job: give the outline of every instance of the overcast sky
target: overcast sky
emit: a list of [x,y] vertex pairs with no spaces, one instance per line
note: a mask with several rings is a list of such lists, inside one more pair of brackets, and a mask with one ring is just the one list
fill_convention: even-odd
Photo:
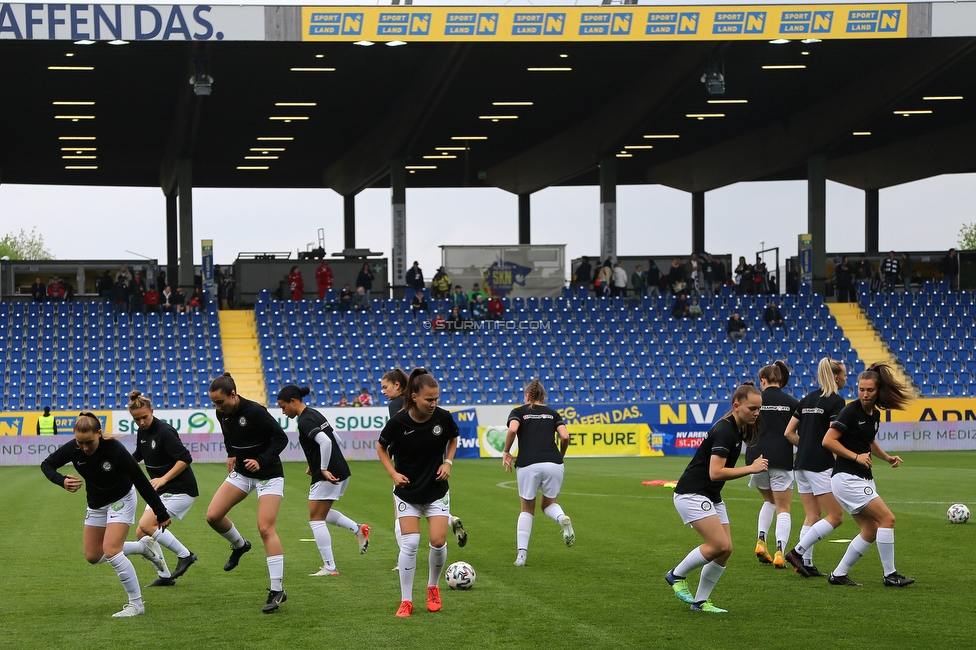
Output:
[[[165,201],[160,189],[0,185],[0,235],[34,227],[57,259],[132,259],[129,251],[166,262]],[[240,251],[297,251],[316,241],[319,227],[325,230],[325,248],[329,254],[343,249],[342,197],[327,189],[285,190],[242,190],[194,189],[194,263],[200,262],[199,239],[213,238],[216,264],[230,264]],[[500,189],[407,189],[407,257],[418,260],[429,279],[440,262],[440,245],[515,244],[518,240],[517,197]],[[780,246],[782,259],[796,254],[798,234],[807,232],[807,191],[805,182],[739,183],[706,194],[706,248],[711,252],[752,257],[764,240],[766,247]],[[961,225],[975,221],[976,174],[942,176],[880,191],[880,250],[941,250],[956,246]],[[621,186],[618,190],[618,255],[663,256],[691,252],[691,194],[659,186]],[[599,188],[550,188],[532,195],[532,244],[566,244],[566,259],[599,254]],[[827,252],[864,250],[864,194],[858,189],[827,183]],[[390,190],[367,190],[357,197],[357,246],[391,255]],[[573,4],[598,5],[598,0],[575,2],[525,1],[519,2],[478,2],[482,5],[498,4],[543,5]],[[468,4],[435,0],[415,0],[416,5]],[[386,2],[330,2],[325,4],[390,5]],[[239,4],[295,4],[245,1]],[[681,0],[660,5],[694,4]]]

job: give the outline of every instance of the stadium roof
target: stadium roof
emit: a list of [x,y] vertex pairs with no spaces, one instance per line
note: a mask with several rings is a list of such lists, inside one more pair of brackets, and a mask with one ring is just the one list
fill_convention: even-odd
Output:
[[[359,8],[359,32],[343,33],[350,9],[231,7],[154,7],[157,17],[123,5],[4,5],[0,15],[0,125],[0,181],[8,183],[171,187],[178,158],[191,158],[195,187],[330,187],[342,194],[388,185],[391,159],[413,167],[409,187],[489,186],[526,194],[553,185],[597,185],[599,159],[616,155],[618,184],[657,183],[688,191],[704,191],[745,180],[805,179],[810,155],[826,154],[828,178],[857,188],[876,189],[945,173],[976,172],[976,4],[925,4],[764,7],[761,22],[735,7],[680,8],[681,16],[696,11],[695,34],[681,36],[680,11],[641,6],[562,9],[559,37],[546,33],[552,14],[496,7],[494,24],[479,13],[468,25],[461,10],[409,7]],[[725,94],[709,95],[701,78],[708,69],[724,73]],[[196,95],[190,77],[212,77],[212,95]],[[426,13],[427,34],[412,34],[414,20]],[[407,22],[383,24],[382,15],[402,14]],[[817,12],[833,14],[818,34]],[[593,38],[582,35],[588,24],[599,28]],[[479,35],[481,24],[494,28],[494,35]],[[397,48],[384,44],[394,38],[406,42]],[[539,31],[516,37],[525,26]],[[663,35],[651,31],[663,20]],[[779,35],[790,42],[769,43]]]

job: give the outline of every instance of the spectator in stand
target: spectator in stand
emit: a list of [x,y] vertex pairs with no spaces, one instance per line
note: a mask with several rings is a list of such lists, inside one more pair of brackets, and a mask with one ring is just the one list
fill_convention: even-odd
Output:
[[862,254],[859,262],[854,267],[855,277],[856,281],[861,282],[863,281],[870,282],[873,276],[873,264],[867,260],[866,255]]
[[129,282],[133,276],[131,269],[128,265],[123,265],[119,271],[116,276],[116,280],[122,279],[127,287]]
[[115,314],[127,311],[129,302],[128,286],[124,280],[120,277],[114,282],[112,289],[112,301]]
[[760,295],[769,293],[768,273],[766,264],[759,255],[757,255],[755,264],[753,267],[753,277],[754,293]]
[[463,321],[464,319],[460,309],[456,306],[453,306],[449,315],[449,320],[453,325],[454,329],[461,329],[463,326]]
[[776,301],[774,299],[768,306],[764,313],[764,322],[771,332],[775,328],[781,328],[785,327],[785,321]]
[[288,285],[292,300],[298,301],[303,299],[304,288],[302,275],[297,265],[291,267],[288,277]]
[[408,269],[405,275],[405,280],[407,288],[412,288],[415,292],[419,293],[423,292],[425,285],[424,277],[418,261],[414,261],[412,267]]
[[356,311],[365,311],[370,309],[370,303],[367,290],[362,286],[358,286],[357,291],[353,296],[353,306]]
[[97,283],[97,291],[100,297],[106,302],[112,302],[112,286],[113,284],[110,272],[105,270]]
[[660,297],[661,272],[655,261],[651,259],[648,264],[648,270],[646,276],[646,280],[645,284],[647,288],[647,295],[651,297]]
[[689,317],[689,310],[690,306],[684,292],[680,292],[675,300],[672,311],[672,317],[676,319],[680,319]]
[[339,401],[336,405],[336,406],[341,407],[349,407],[350,405],[346,396],[344,395],[342,396],[341,396]]
[[208,301],[206,293],[204,293],[201,287],[195,287],[194,292],[188,304],[187,312],[191,310],[198,312],[205,312]]
[[74,287],[69,280],[65,280],[64,283],[65,291],[64,300],[67,302],[74,302],[75,291]]
[[706,258],[702,266],[702,275],[704,283],[704,294],[711,297],[715,292],[715,262],[711,254],[706,253]]
[[903,252],[900,261],[901,271],[905,292],[911,295],[911,285],[915,270],[915,265],[913,260],[909,256],[907,252]]
[[697,297],[693,297],[687,313],[689,318],[694,319],[700,318],[704,316],[703,311],[699,303],[699,299]]
[[283,301],[285,298],[288,282],[286,275],[279,283],[278,287],[272,292],[272,294],[276,300]]
[[431,322],[431,328],[436,331],[442,330],[446,328],[446,322],[443,316],[438,312],[436,312]]
[[479,295],[484,300],[485,295],[481,289],[479,283],[473,283],[473,288],[469,296],[469,306],[476,300]]
[[675,258],[670,265],[668,276],[668,290],[674,296],[687,290],[687,277],[686,272],[682,264],[681,258]]
[[40,277],[37,277],[32,285],[31,284],[30,291],[33,302],[45,302],[47,294],[47,289]]
[[177,287],[175,290],[171,299],[175,312],[179,313],[187,311],[187,297],[182,287]]
[[940,265],[940,270],[943,276],[943,280],[947,282],[949,291],[958,291],[959,264],[955,248],[950,248],[946,256],[942,258]]
[[159,292],[156,289],[154,284],[150,284],[148,289],[143,298],[144,309],[147,313],[152,312],[160,312],[160,301],[161,297]]
[[326,291],[333,288],[334,277],[332,269],[330,268],[328,260],[321,260],[320,267],[316,269],[315,275],[315,279],[318,291],[318,300],[324,300]]
[[419,318],[421,313],[429,315],[429,306],[422,289],[416,292],[410,306],[413,314],[415,318]]
[[159,269],[157,274],[155,283],[157,287],[163,287],[167,286],[166,277],[166,272],[165,267]]
[[736,286],[736,292],[741,295],[744,295],[752,290],[753,267],[747,264],[744,256],[740,256],[738,264],[734,271],[734,282]]
[[128,294],[129,309],[130,313],[143,312],[144,298],[146,290],[146,285],[139,272],[135,272],[128,284],[127,290]]
[[339,297],[339,305],[341,310],[346,311],[350,311],[354,309],[353,293],[349,284],[346,284],[340,292]]
[[164,312],[171,312],[175,310],[172,303],[173,294],[171,289],[169,286],[165,286],[163,291],[160,295],[160,309]]
[[360,408],[364,406],[358,401],[358,396],[353,394],[348,402],[350,407]]
[[642,265],[638,264],[631,276],[631,283],[633,291],[633,295],[636,297],[642,297],[647,295],[645,282],[646,278],[642,269]]
[[362,268],[358,274],[356,282],[357,290],[362,287],[365,291],[365,296],[367,301],[369,300],[373,282],[374,280],[374,276],[368,263],[364,263]]
[[721,258],[716,258],[714,261],[714,268],[713,272],[716,289],[720,292],[722,287],[726,285],[728,281],[728,271],[724,262]]
[[581,286],[586,287],[588,286],[593,275],[593,271],[588,256],[583,256],[572,277],[572,284],[575,286]]
[[730,318],[727,325],[727,334],[729,339],[734,340],[743,340],[746,336],[747,326],[739,313],[735,311]]
[[900,262],[895,256],[894,251],[889,251],[888,257],[881,263],[880,271],[884,279],[884,291],[893,292],[900,278]]
[[692,253],[689,262],[687,271],[689,280],[689,291],[691,295],[700,295],[701,289],[700,289],[703,279],[702,266],[698,257],[697,253]]
[[217,309],[223,309],[224,307],[225,294],[224,277],[223,273],[218,265],[214,265],[213,276],[213,281],[216,291]]
[[613,266],[611,282],[611,296],[626,296],[627,276],[622,264],[619,261]]
[[491,298],[488,300],[487,309],[488,318],[492,320],[501,320],[505,310],[504,304],[498,294],[493,294]]
[[362,387],[359,396],[358,394],[357,400],[361,406],[373,406],[373,399],[367,387]]
[[462,288],[459,284],[454,287],[454,293],[449,296],[451,300],[454,308],[458,309],[458,311],[462,313],[468,309],[469,303],[467,294],[463,292]]
[[63,281],[57,276],[52,278],[47,287],[47,292],[49,300],[53,302],[60,302],[64,301],[65,291],[65,287]]
[[228,309],[236,309],[236,282],[232,273],[225,280],[225,297],[227,301]]
[[431,290],[433,299],[441,299],[448,298],[450,293],[452,282],[450,277],[443,266],[440,266],[433,278]]
[[[789,294],[794,295],[799,293],[799,274],[796,265],[791,265],[787,273],[786,286],[786,292]],[[850,295],[856,300],[856,290],[851,289],[855,292]]]
[[479,293],[475,299],[471,304],[470,311],[471,309],[471,320],[482,320],[486,318],[487,314],[487,305],[483,298],[483,294]]
[[610,258],[607,258],[603,265],[597,271],[596,281],[594,283],[595,294],[598,296],[609,296],[613,272],[612,266]]
[[851,302],[853,293],[853,269],[850,264],[848,256],[844,256],[840,263],[836,264],[834,268],[835,293],[837,302]]

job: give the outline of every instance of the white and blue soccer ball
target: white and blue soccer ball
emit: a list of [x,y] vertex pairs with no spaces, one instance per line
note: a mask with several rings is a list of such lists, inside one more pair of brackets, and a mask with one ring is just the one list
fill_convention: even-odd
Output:
[[959,524],[965,524],[970,518],[970,510],[966,505],[958,503],[950,506],[947,511],[947,518],[950,523]]
[[445,579],[450,589],[459,590],[465,590],[469,589],[474,585],[476,578],[476,573],[473,567],[469,564],[462,561],[451,564],[445,571]]

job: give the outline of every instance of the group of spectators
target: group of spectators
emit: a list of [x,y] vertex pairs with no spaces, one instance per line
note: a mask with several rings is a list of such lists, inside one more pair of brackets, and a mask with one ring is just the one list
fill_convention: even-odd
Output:
[[374,400],[368,388],[363,387],[358,394],[353,394],[350,398],[344,395],[340,397],[340,399],[336,406],[341,407],[366,407],[374,405]]
[[72,284],[55,275],[46,286],[38,276],[30,288],[31,299],[35,302],[43,302],[47,301],[56,302],[73,302],[75,290]]
[[[446,293],[439,289],[436,298],[450,302],[450,310],[448,314],[435,313],[431,323],[435,328],[449,321],[457,325],[466,320],[500,320],[504,317],[505,307],[501,297],[494,293],[487,293],[481,289],[480,284],[475,282],[470,293],[465,293],[461,285],[455,285],[453,291]],[[411,304],[412,312],[417,319],[423,314],[429,314],[429,305],[423,290],[415,291]]]
[[[182,287],[178,287],[174,290],[166,282],[165,270],[159,273],[159,286],[163,286],[162,292],[158,291],[156,283],[147,283],[139,271],[133,271],[128,265],[120,270],[113,281],[110,271],[106,270],[98,280],[97,289],[103,300],[112,304],[116,313],[139,313],[166,312],[179,313],[205,310],[209,300],[200,283],[196,282],[192,294],[188,296]],[[227,281],[221,276],[220,281],[225,296],[229,283],[231,299],[233,295],[233,275]]]
[[[763,319],[764,325],[768,328],[771,334],[776,329],[785,328],[786,322],[782,312],[779,308],[776,300],[770,302],[763,315]],[[744,320],[739,312],[734,312],[729,318],[726,329],[727,335],[730,340],[743,340],[746,336],[749,329],[749,324]]]
[[683,293],[687,296],[713,295],[730,280],[724,261],[707,253],[701,259],[697,253],[693,253],[687,261],[680,258],[673,259],[666,272],[662,272],[653,258],[649,260],[646,268],[639,263],[628,279],[627,272],[619,261],[614,263],[610,257],[602,263],[591,264],[590,259],[584,256],[573,274],[572,286],[592,287],[596,296],[646,296],[655,297],[667,294],[676,297]]
[[[369,263],[364,263],[357,276],[355,291],[348,282],[339,292],[338,297],[333,306],[337,309],[345,311],[364,311],[370,309],[370,296],[375,278]],[[279,300],[289,299],[297,301],[304,299],[304,281],[300,268],[296,265],[291,267],[289,273],[279,282],[279,286],[273,293],[274,297]],[[327,260],[323,259],[315,273],[315,279],[319,300],[325,300],[327,290],[333,289],[334,283],[334,274]]]
[[[833,282],[835,295],[838,302],[854,302],[858,300],[858,288],[861,283],[868,283],[871,293],[895,291],[899,285],[903,286],[905,292],[910,293],[916,269],[914,260],[905,251],[898,257],[894,251],[889,251],[888,256],[880,262],[876,271],[872,262],[868,261],[866,255],[862,255],[859,261],[852,264],[847,255],[835,262]],[[955,248],[951,248],[940,262],[940,272],[950,291],[956,291],[958,287],[959,264]]]

